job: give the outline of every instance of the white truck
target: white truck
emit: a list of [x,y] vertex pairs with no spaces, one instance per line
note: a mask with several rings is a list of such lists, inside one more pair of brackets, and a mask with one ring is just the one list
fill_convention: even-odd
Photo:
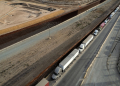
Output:
[[65,70],[70,64],[78,55],[79,54],[79,50],[78,49],[74,49],[63,61],[59,63],[59,67],[58,65],[54,71],[54,74],[52,75],[52,79],[56,79],[61,76],[61,73],[65,71]]
[[107,18],[104,22],[106,25],[108,23],[109,19]]
[[93,40],[94,36],[93,35],[89,35],[82,43],[81,45],[80,43],[79,49],[80,54],[81,53],[89,43]]
[[115,14],[115,12],[113,12],[110,14],[110,18],[112,18]]
[[119,9],[119,5],[115,10],[114,12],[117,12]]
[[119,5],[116,9],[117,12],[119,9]]
[[99,31],[96,29],[93,33],[94,36],[98,36],[97,35]]

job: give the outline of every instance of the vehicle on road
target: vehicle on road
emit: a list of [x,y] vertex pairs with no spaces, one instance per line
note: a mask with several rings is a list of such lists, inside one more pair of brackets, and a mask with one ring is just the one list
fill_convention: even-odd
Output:
[[102,29],[105,25],[105,24],[104,21],[100,26]]
[[114,12],[117,12],[119,9],[119,5],[115,10]]
[[108,23],[109,19],[107,18],[104,22],[106,25]]
[[80,44],[79,48],[79,52],[82,52],[89,43],[93,40],[94,36],[93,35],[89,35],[82,43],[83,44]]
[[115,14],[115,12],[112,12],[110,16],[113,17]]
[[103,30],[102,29],[100,26],[96,29],[99,31]]
[[97,35],[99,31],[96,29],[93,33],[94,36],[98,36]]
[[78,49],[74,49],[63,61],[59,63],[59,67],[58,65],[54,71],[54,74],[52,75],[52,79],[56,79],[61,76],[62,72],[64,72],[68,66],[72,63],[75,58],[76,60],[76,58],[79,54],[79,50]]
[[116,9],[117,12],[119,9],[119,5]]

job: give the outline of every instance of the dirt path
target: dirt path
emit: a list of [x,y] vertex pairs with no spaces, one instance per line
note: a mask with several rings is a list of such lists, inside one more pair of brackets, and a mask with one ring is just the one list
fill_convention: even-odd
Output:
[[[39,73],[43,70],[48,66],[56,59],[61,55],[63,54],[66,49],[68,49],[71,44],[73,44],[73,40],[75,40],[74,38],[71,42],[69,39],[71,39],[73,36],[75,39],[76,34],[78,33],[81,35],[78,37],[82,38],[85,34],[89,32],[90,31],[89,27],[88,29],[82,29],[85,28],[87,26],[98,17],[110,8],[117,0],[112,1],[108,3],[104,6],[93,11],[85,17],[77,22],[76,22],[68,27],[58,32],[50,38],[53,38],[51,39],[45,39],[41,41],[37,44],[32,47],[29,48],[15,56],[8,59],[0,63],[0,85],[2,85],[6,82],[8,81],[9,84],[9,81],[7,80],[15,79],[15,77],[13,76],[19,75],[23,73],[32,67],[35,68],[39,66],[37,65],[41,65],[39,67]],[[29,77],[32,75],[31,81],[37,74],[34,73],[28,73],[27,76],[28,77]],[[21,86],[23,86],[23,84],[18,85]],[[30,81],[28,80],[27,80],[26,83]],[[37,73],[38,73],[38,71],[36,72]],[[37,69],[33,69],[35,70]],[[70,42],[67,42],[68,41]]]

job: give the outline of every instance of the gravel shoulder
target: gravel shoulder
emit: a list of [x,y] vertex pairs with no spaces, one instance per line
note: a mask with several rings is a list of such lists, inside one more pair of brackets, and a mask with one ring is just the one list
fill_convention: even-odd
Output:
[[[28,49],[25,50],[17,55],[14,56],[2,62],[0,62],[0,81],[0,85],[7,86],[9,86],[9,84],[15,85],[13,86],[18,86],[17,82],[19,82],[22,78],[22,82],[18,85],[21,86],[23,86],[35,77],[47,67],[61,55],[71,46],[79,39],[80,39],[90,31],[92,29],[86,28],[84,28],[88,26],[93,22],[106,11],[115,3],[116,3],[117,0],[112,1],[106,4],[106,5],[94,10],[89,14],[82,19],[77,22],[76,22],[68,27],[58,32],[52,36],[51,35],[51,39],[48,39],[48,38],[41,41],[37,44],[33,46]],[[12,80],[15,80],[16,79],[16,83],[14,82],[13,84]],[[36,72],[31,72],[33,70]]]

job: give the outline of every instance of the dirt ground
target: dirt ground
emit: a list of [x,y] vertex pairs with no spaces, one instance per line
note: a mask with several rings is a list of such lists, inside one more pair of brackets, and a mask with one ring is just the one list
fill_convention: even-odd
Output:
[[[39,23],[40,22],[50,18],[51,17],[47,15],[54,15],[54,17],[61,14],[65,12],[64,11],[66,12],[71,10],[74,9],[80,5],[75,6],[71,5],[64,5],[48,4],[44,4],[39,1],[33,0],[28,0],[30,1],[26,0],[22,1],[23,0],[3,0],[1,1],[0,2],[0,13],[1,11],[0,18],[0,35],[2,35],[13,31],[18,30],[22,28],[26,27],[30,24],[28,23],[33,24],[34,24],[34,20],[38,19],[39,17],[40,19]],[[51,7],[56,10],[51,12],[47,10],[38,8],[35,7],[38,6],[44,7],[48,8]],[[88,2],[82,3],[81,2],[81,6],[91,2],[94,0],[89,0]],[[36,6],[34,7],[35,6],[30,6],[32,5],[31,4]],[[52,14],[53,12],[57,12],[53,14]],[[61,10],[61,13],[60,12]],[[46,17],[47,16],[49,17]],[[30,22],[31,20],[31,23]]]
[[[87,26],[104,12],[108,10],[112,5],[112,4],[116,2],[117,0],[112,1],[101,7],[93,11],[82,19],[77,22],[76,22],[68,27],[58,32],[52,36],[51,35],[51,39],[48,39],[48,38],[41,41],[37,44],[33,46],[28,49],[25,50],[17,55],[14,56],[2,62],[0,62],[0,85],[2,85],[10,79],[12,78],[21,72],[21,71],[26,69],[26,68],[31,66],[39,60],[41,60],[41,65],[38,67],[41,67],[41,70],[38,72],[40,72],[46,68],[48,66],[56,59],[58,58],[57,55],[57,54],[59,51],[59,50],[55,52],[54,50],[54,52],[55,58],[54,58],[50,56],[52,54],[49,54],[49,58],[47,58],[47,62],[45,57],[44,59],[44,56],[61,45],[69,39],[79,32],[81,33],[81,39],[84,35],[83,32],[86,33],[88,32],[84,32],[84,31],[83,27],[84,28]],[[65,45],[61,47],[67,46],[68,45]],[[90,30],[85,30],[88,31]],[[45,62],[47,63],[42,63]]]
[[[10,27],[23,23],[34,20],[38,18],[42,17],[46,15],[48,15],[54,12],[59,10],[59,8],[53,8],[57,10],[53,11],[51,11],[51,12],[47,10],[43,9],[42,8],[42,7],[49,8],[49,6],[41,4],[37,5],[39,4],[32,4],[28,3],[26,4],[25,2],[13,1],[15,2],[11,1],[13,2],[7,1],[0,1],[0,30]],[[37,8],[38,7],[34,7],[30,5],[41,6]],[[23,4],[14,4],[16,3],[25,3]]]

